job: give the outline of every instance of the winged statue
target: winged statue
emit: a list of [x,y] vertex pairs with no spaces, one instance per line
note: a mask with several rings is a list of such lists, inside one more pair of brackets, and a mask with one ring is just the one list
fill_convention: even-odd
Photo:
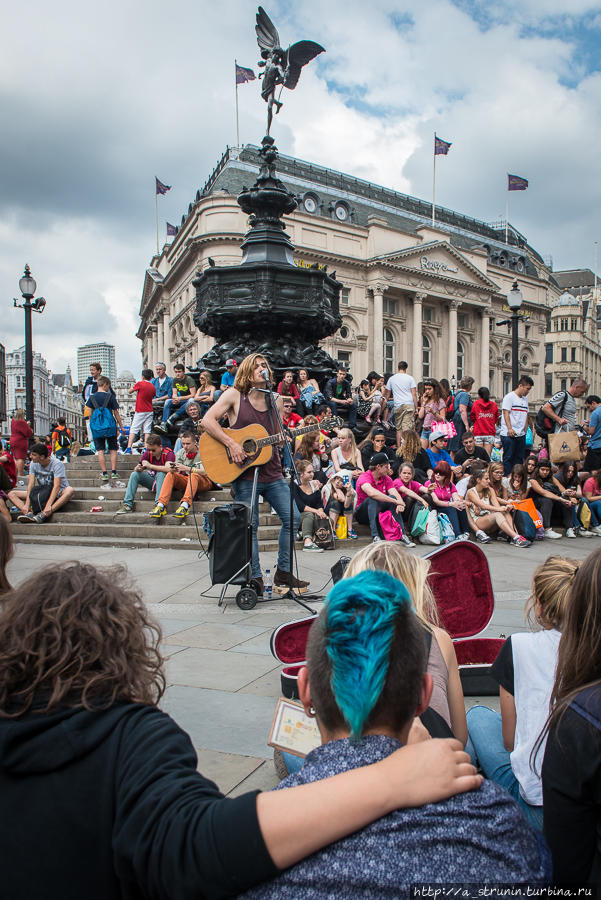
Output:
[[319,54],[326,51],[322,46],[312,41],[300,41],[292,45],[286,50],[282,49],[278,32],[264,9],[260,6],[256,15],[256,33],[262,59],[257,65],[264,68],[264,72],[258,76],[263,78],[261,95],[267,103],[267,136],[270,132],[274,107],[277,115],[283,104],[276,97],[276,89],[280,86],[280,96],[284,87],[292,90],[297,86],[302,68]]

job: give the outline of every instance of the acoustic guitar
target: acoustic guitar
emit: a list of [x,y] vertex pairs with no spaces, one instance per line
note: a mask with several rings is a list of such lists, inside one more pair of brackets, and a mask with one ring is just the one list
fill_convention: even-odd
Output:
[[[224,428],[223,431],[243,448],[247,458],[241,463],[235,463],[231,458],[229,448],[205,432],[200,438],[198,443],[200,455],[205,471],[213,481],[219,484],[231,483],[251,467],[263,465],[271,459],[273,446],[280,442],[282,434],[269,435],[266,429],[258,424],[252,424],[239,429]],[[321,431],[319,423],[288,430],[290,434],[295,438],[304,434]],[[343,420],[337,417],[330,417],[325,423],[329,429],[344,426]]]

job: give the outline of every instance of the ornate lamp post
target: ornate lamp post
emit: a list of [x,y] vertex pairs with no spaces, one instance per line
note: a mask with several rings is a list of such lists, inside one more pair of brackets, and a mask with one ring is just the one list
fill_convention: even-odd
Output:
[[517,281],[515,281],[510,292],[507,295],[507,302],[512,312],[511,320],[512,338],[512,391],[517,386],[519,378],[519,353],[518,338],[519,310],[523,302],[523,295],[519,289]]
[[23,276],[19,280],[19,286],[24,302],[20,303],[14,298],[14,306],[25,309],[25,370],[26,392],[26,418],[29,422],[35,432],[34,411],[33,366],[32,329],[31,311],[34,310],[41,314],[45,307],[46,301],[42,296],[33,300],[37,287],[36,282],[31,274],[30,267],[26,263]]

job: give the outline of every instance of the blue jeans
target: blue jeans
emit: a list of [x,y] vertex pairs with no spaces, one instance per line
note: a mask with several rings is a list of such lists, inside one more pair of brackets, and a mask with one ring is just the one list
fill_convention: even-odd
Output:
[[172,415],[175,420],[183,418],[186,413],[186,404],[192,398],[188,397],[182,399],[182,402],[174,408],[172,399],[167,400],[164,406],[162,420],[164,423]]
[[[130,475],[125,496],[122,504],[133,507],[135,495],[139,485],[142,485],[150,490],[152,490],[155,479],[154,475],[147,471],[141,472],[133,471]],[[166,473],[159,471],[156,475],[156,483],[155,498],[158,498]]]
[[591,525],[595,526],[601,523],[601,501],[597,501],[591,502],[587,501],[589,507],[591,511]]
[[330,408],[334,416],[339,416],[344,417],[344,412],[348,410],[348,425],[351,429],[355,428],[357,420],[357,407],[355,403],[349,406],[340,406],[332,400],[327,402],[327,404]]
[[[262,577],[259,554],[257,535],[259,516],[258,506],[260,495],[275,510],[282,524],[279,535],[278,544],[278,558],[277,565],[280,571],[288,573],[290,569],[290,493],[289,484],[282,478],[275,481],[257,485],[257,494],[253,513],[252,534],[252,578],[258,578]],[[249,506],[251,500],[253,483],[252,479],[239,479],[233,483],[234,499]],[[294,507],[294,528],[296,529],[299,517],[298,511]]]
[[525,434],[519,437],[501,436],[501,440],[503,449],[503,461],[504,475],[509,475],[514,465],[523,463],[525,458]]
[[453,507],[444,507],[446,508],[439,510],[445,513],[449,519],[456,537],[462,534],[469,533],[470,531],[466,510],[459,510]]
[[67,462],[70,462],[70,446],[65,448],[58,448],[54,454],[57,459],[62,460],[66,458]]
[[469,738],[466,749],[474,762],[477,760],[486,777],[505,789],[519,805],[531,825],[539,831],[542,831],[543,818],[542,813],[542,806],[534,806],[527,803],[521,796],[518,782],[511,767],[510,754],[504,747],[500,714],[484,706],[476,706],[467,711],[467,719]]

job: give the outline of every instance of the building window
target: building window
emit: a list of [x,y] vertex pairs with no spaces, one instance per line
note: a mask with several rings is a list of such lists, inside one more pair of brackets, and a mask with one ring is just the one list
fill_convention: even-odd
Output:
[[560,322],[560,330],[563,331],[567,331],[568,329],[568,319],[566,318],[562,318]]
[[566,391],[567,389],[567,379],[561,379],[560,388],[561,391]]
[[467,314],[463,313],[458,313],[457,320],[458,328],[463,329],[468,328]]
[[576,362],[576,357],[577,349],[576,347],[572,347],[571,350],[571,360],[572,362]]
[[527,325],[525,325],[525,338],[528,339],[529,339],[530,334],[531,326]]
[[342,288],[340,294],[340,305],[345,306],[349,306],[350,302],[350,288]]
[[546,374],[545,376],[544,393],[545,397],[550,397],[553,393],[553,374]]
[[578,320],[574,318],[572,318],[570,322],[571,330],[578,330]]
[[464,371],[465,355],[464,348],[461,342],[459,340],[457,343],[457,380],[460,381],[464,376]]
[[422,370],[421,377],[431,377],[431,343],[429,339],[426,335],[423,335],[422,342],[423,353],[422,358]]
[[431,323],[433,320],[433,309],[430,307],[422,307],[422,321]]
[[388,328],[383,328],[383,364],[384,372],[394,372],[395,344],[393,332]]
[[391,315],[397,315],[397,304],[396,300],[384,297],[383,302],[383,310],[384,314]]
[[351,361],[352,355],[350,351],[337,351],[337,362],[341,364],[345,367],[349,369],[351,368]]
[[567,362],[567,348],[562,346],[561,351],[561,362]]
[[489,317],[489,331],[494,331],[495,323],[495,321],[493,317]]
[[548,364],[553,363],[553,344],[545,344],[545,363]]
[[560,320],[556,319],[554,321],[554,330],[557,331],[559,330],[559,321]]
[[503,395],[505,395],[511,391],[512,385],[511,374],[504,372],[503,375]]

